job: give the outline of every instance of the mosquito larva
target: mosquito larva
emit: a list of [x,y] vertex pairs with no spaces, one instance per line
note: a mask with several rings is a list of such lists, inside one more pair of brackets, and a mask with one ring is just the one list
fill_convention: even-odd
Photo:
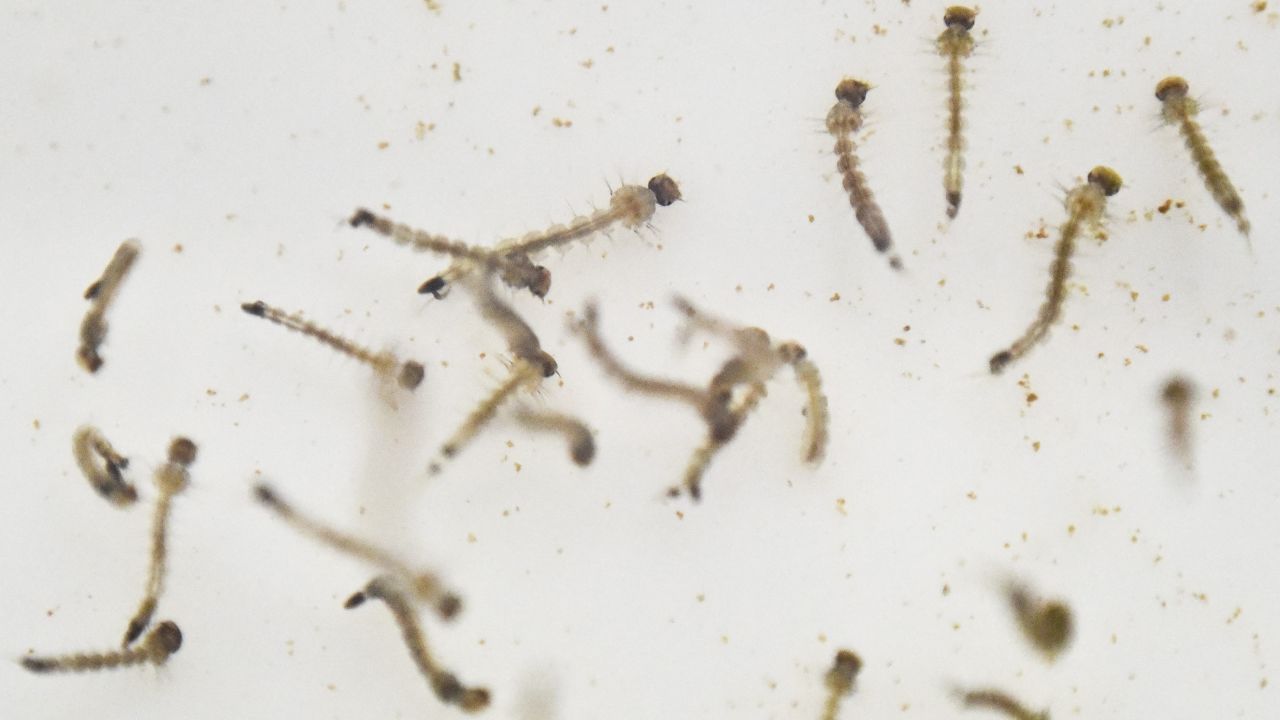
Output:
[[84,293],[84,297],[92,303],[80,326],[80,344],[77,354],[78,363],[88,372],[95,373],[104,364],[99,350],[106,337],[108,326],[105,316],[123,281],[140,253],[140,246],[135,240],[126,240],[117,249],[101,277],[90,285]]
[[1049,711],[1034,712],[1024,707],[1021,703],[1002,691],[990,689],[968,691],[958,691],[957,695],[966,708],[982,708],[994,710],[1002,713],[1015,720],[1050,720]]
[[401,362],[395,354],[389,351],[375,352],[339,336],[296,314],[289,314],[260,300],[250,303],[243,303],[240,308],[247,314],[262,318],[291,330],[313,338],[337,351],[369,366],[382,378],[388,381],[393,380],[403,388],[410,390],[415,389],[425,377],[425,367],[419,362],[412,360]]
[[424,634],[412,607],[405,597],[406,592],[400,579],[391,575],[383,575],[373,579],[360,591],[352,595],[343,606],[351,609],[359,606],[369,599],[378,599],[383,601],[391,611],[401,631],[405,643],[417,667],[428,681],[434,693],[442,703],[456,705],[465,712],[472,713],[486,709],[490,703],[490,692],[482,687],[468,687],[463,685],[456,676],[438,666],[429,651]]
[[1192,407],[1195,400],[1196,392],[1194,384],[1190,379],[1183,376],[1176,376],[1166,381],[1161,393],[1161,398],[1167,408],[1168,416],[1168,430],[1171,446],[1185,467],[1191,468],[1193,462],[1190,424]]
[[695,408],[708,426],[711,437],[717,442],[728,442],[737,431],[737,422],[728,404],[728,398],[690,385],[640,375],[627,367],[608,349],[599,333],[598,308],[594,303],[588,303],[581,321],[574,326],[574,330],[583,336],[591,353],[600,364],[605,372],[633,392],[684,402]]
[[502,300],[495,294],[488,273],[469,279],[467,284],[474,294],[477,306],[485,320],[498,329],[505,337],[509,350],[516,359],[522,360],[540,369],[543,377],[549,377],[557,372],[558,364],[554,358],[542,349],[539,339],[527,322],[506,302]]
[[946,28],[937,39],[938,51],[947,59],[948,87],[948,129],[947,154],[944,166],[944,185],[948,218],[956,218],[960,206],[964,167],[963,108],[964,69],[962,61],[970,55],[975,43],[969,32],[974,26],[976,14],[972,9],[961,6],[951,6],[945,11],[944,22]]
[[20,659],[23,667],[32,672],[41,673],[94,671],[149,663],[156,666],[164,665],[173,654],[180,650],[183,640],[182,632],[177,624],[167,619],[157,624],[138,646],[118,651],[100,653],[76,654],[48,657],[30,656]]
[[805,441],[804,442],[804,461],[812,463],[822,462],[828,440],[829,412],[827,399],[822,390],[821,376],[817,366],[806,358],[801,358],[792,364],[798,381],[804,388],[807,396]]
[[1034,321],[1010,347],[993,355],[988,362],[991,374],[999,374],[1012,362],[1023,357],[1036,345],[1046,338],[1050,328],[1060,318],[1067,291],[1067,281],[1071,273],[1071,258],[1083,228],[1086,224],[1095,228],[1100,226],[1106,206],[1106,198],[1116,194],[1122,186],[1122,180],[1114,170],[1104,166],[1097,166],[1089,174],[1086,183],[1069,191],[1064,202],[1069,215],[1061,230],[1061,236],[1055,248],[1055,256],[1050,268],[1051,277],[1046,289],[1046,299],[1040,307]]
[[79,428],[73,437],[73,453],[80,470],[96,491],[104,498],[117,507],[126,507],[136,502],[138,497],[136,488],[123,478],[122,470],[128,466],[128,459],[120,455],[102,435],[98,429],[88,424]]
[[1010,585],[1007,591],[1009,602],[1019,626],[1027,640],[1051,662],[1070,644],[1074,633],[1074,621],[1069,607],[1063,602],[1056,600],[1034,600],[1025,588],[1017,585]]
[[564,414],[537,410],[527,407],[519,407],[514,414],[515,420],[527,429],[542,432],[553,432],[561,435],[568,441],[570,456],[575,464],[583,467],[591,463],[595,453],[595,443],[591,431],[580,419]]
[[167,566],[167,541],[169,517],[173,498],[187,487],[190,481],[188,469],[196,461],[197,446],[188,438],[178,437],[171,442],[168,451],[168,460],[155,470],[153,478],[158,490],[153,518],[149,572],[144,597],[127,627],[122,644],[126,648],[139,638],[149,625],[163,589]]
[[379,567],[402,578],[410,593],[420,601],[431,606],[443,620],[452,619],[462,609],[461,599],[455,594],[446,590],[434,574],[415,570],[388,551],[353,536],[331,528],[312,518],[299,512],[270,486],[265,483],[257,483],[253,489],[256,499],[299,532],[335,549]]
[[[441,447],[441,454],[445,460],[456,456],[495,416],[500,407],[520,389],[536,387],[544,377],[544,369],[521,359],[516,359],[511,366],[507,379],[501,384],[474,409],[456,431]],[[433,473],[441,470],[441,463],[432,463],[430,469]]]
[[850,650],[841,649],[837,653],[832,667],[825,676],[825,684],[829,692],[821,718],[825,720],[837,720],[839,707],[844,697],[852,694],[857,676],[862,666],[862,662],[859,656]]
[[[686,467],[682,483],[684,489],[695,502],[702,498],[701,484],[706,471],[714,457],[732,438],[720,439],[709,433],[703,444],[694,451]],[[735,428],[740,428],[745,419],[758,405],[768,392],[763,382],[754,382],[749,385],[747,390],[730,408],[730,414]],[[678,497],[681,491],[678,487],[668,490],[668,497]]]
[[[608,230],[615,226],[631,229],[639,228],[651,220],[657,208],[671,205],[682,197],[678,184],[666,174],[660,174],[650,179],[646,186],[624,185],[612,193],[609,207],[585,216],[577,216],[566,226],[557,225],[543,231],[530,233],[521,238],[504,240],[490,251],[504,283],[515,289],[529,288],[536,296],[543,297],[550,288],[550,274],[546,269],[533,263],[531,258],[546,250],[568,244]],[[419,293],[429,293],[439,297],[449,283],[455,282],[469,271],[465,263],[454,262],[445,272],[426,281],[419,289]]]
[[1174,75],[1163,79],[1156,85],[1155,97],[1163,103],[1163,115],[1165,122],[1178,127],[1207,188],[1219,206],[1236,222],[1239,232],[1248,239],[1251,227],[1245,215],[1243,202],[1209,145],[1200,124],[1194,119],[1198,112],[1198,103],[1188,95],[1189,87],[1185,79]]
[[890,266],[900,271],[903,266],[900,256],[894,251],[888,224],[871,191],[864,175],[859,168],[852,135],[859,130],[863,122],[861,107],[870,88],[868,84],[852,78],[844,78],[835,89],[837,101],[828,114],[826,124],[828,131],[836,140],[834,151],[838,159],[837,166],[856,218],[871,239],[876,250],[883,254],[888,253]]
[[492,266],[505,283],[516,289],[528,288],[536,297],[543,297],[550,290],[551,274],[546,268],[533,264],[527,256],[505,257],[490,249],[471,245],[410,227],[360,207],[348,222],[353,227],[368,227],[402,245],[408,245],[418,252],[431,252],[455,258],[455,262],[445,274],[428,280],[417,289],[420,294],[431,294],[440,300],[446,293],[449,281],[459,278],[475,266]]

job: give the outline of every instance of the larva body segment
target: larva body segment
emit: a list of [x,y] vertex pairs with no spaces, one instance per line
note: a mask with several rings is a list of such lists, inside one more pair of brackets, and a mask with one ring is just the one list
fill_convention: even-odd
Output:
[[[513,362],[507,378],[469,414],[462,424],[442,446],[440,451],[443,459],[450,459],[459,454],[496,415],[501,406],[523,388],[532,388],[540,384],[544,376],[541,368],[518,358]],[[434,463],[431,468],[432,472],[438,472],[441,468],[440,463]]]
[[1220,208],[1236,222],[1239,231],[1248,240],[1251,226],[1245,214],[1243,202],[1209,144],[1200,125],[1195,118],[1198,113],[1198,103],[1188,95],[1189,85],[1185,79],[1175,76],[1163,78],[1157,85],[1155,94],[1162,104],[1162,114],[1166,123],[1178,127],[1207,188]]
[[168,528],[173,498],[190,484],[189,468],[196,458],[198,447],[190,440],[179,436],[170,443],[168,454],[168,461],[157,468],[153,476],[158,491],[153,517],[149,571],[143,599],[134,615],[130,620],[121,645],[126,648],[139,638],[149,625],[163,590],[167,569],[167,548]]
[[590,464],[595,454],[595,445],[594,438],[589,428],[579,419],[566,414],[537,410],[527,407],[519,407],[514,414],[516,421],[526,428],[535,431],[559,434],[567,441],[570,457],[575,464],[582,466]]
[[863,121],[860,109],[871,86],[862,81],[846,78],[836,87],[837,102],[828,113],[826,124],[828,132],[837,140],[834,149],[837,159],[837,168],[841,174],[843,187],[847,193],[856,218],[871,240],[878,253],[888,254],[890,266],[899,271],[903,266],[902,260],[893,249],[893,243],[887,222],[859,166],[852,135],[860,129]]
[[135,240],[126,240],[117,249],[101,277],[90,285],[84,293],[84,297],[92,303],[80,326],[80,345],[77,351],[77,361],[87,372],[96,373],[104,363],[99,351],[106,337],[108,327],[106,314],[114,300],[125,278],[136,261],[141,251],[140,245]]
[[128,459],[117,452],[96,427],[85,425],[77,429],[73,437],[73,454],[80,470],[98,494],[117,507],[126,507],[136,503],[138,496],[136,488],[124,479],[122,472],[128,465]]
[[402,637],[413,660],[439,700],[444,703],[454,705],[468,713],[478,712],[487,708],[491,700],[489,691],[485,688],[464,686],[453,674],[441,668],[432,656],[415,612],[405,596],[407,591],[401,579],[391,575],[382,575],[373,579],[360,591],[351,596],[344,605],[348,610],[357,607],[370,599],[380,600],[388,607],[401,631]]
[[842,649],[837,652],[832,668],[827,672],[824,679],[828,694],[820,720],[837,720],[841,700],[853,692],[857,676],[862,666],[862,662],[859,656],[850,650]]
[[169,658],[181,648],[183,641],[182,632],[176,623],[166,620],[159,623],[138,646],[114,652],[72,654],[52,657],[30,656],[21,659],[22,666],[31,672],[42,673],[83,672],[106,670],[143,664],[150,664],[158,667],[165,664]]
[[944,165],[944,185],[948,217],[953,219],[957,216],[961,200],[964,164],[963,109],[964,69],[963,62],[972,52],[974,41],[969,32],[974,25],[976,14],[972,9],[960,6],[949,7],[944,16],[945,29],[937,40],[938,51],[947,59],[948,93],[947,103],[948,119],[947,153]]
[[1065,203],[1069,216],[1061,229],[1061,233],[1050,268],[1050,280],[1046,288],[1046,296],[1037,313],[1036,317],[1023,334],[1006,349],[995,354],[988,360],[991,374],[1000,374],[1010,363],[1023,357],[1035,346],[1046,338],[1050,329],[1060,318],[1067,291],[1067,282],[1071,274],[1071,261],[1077,242],[1085,227],[1099,227],[1106,207],[1106,198],[1118,192],[1122,184],[1120,176],[1106,166],[1097,166],[1090,172],[1087,182],[1071,190],[1067,195]]
[[254,489],[255,498],[301,534],[308,536],[336,550],[376,566],[390,574],[400,577],[409,592],[419,601],[431,606],[442,620],[449,620],[456,616],[462,606],[461,599],[455,594],[447,590],[433,573],[415,570],[389,551],[356,537],[329,527],[297,510],[266,483],[258,483]]
[[336,334],[304,318],[299,314],[289,314],[260,300],[250,303],[243,303],[240,308],[247,314],[264,319],[293,331],[314,339],[336,351],[368,366],[385,382],[394,383],[407,390],[414,390],[425,377],[425,368],[420,362],[413,360],[401,361],[396,354],[389,351],[375,352]]

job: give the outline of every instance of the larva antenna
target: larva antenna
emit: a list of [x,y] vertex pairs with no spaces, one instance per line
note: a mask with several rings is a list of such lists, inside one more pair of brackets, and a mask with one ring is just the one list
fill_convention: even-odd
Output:
[[401,631],[403,639],[415,664],[441,702],[457,706],[465,712],[473,713],[486,709],[490,703],[490,693],[486,688],[465,686],[451,673],[441,668],[432,656],[415,612],[406,598],[406,591],[400,579],[392,575],[382,575],[373,579],[361,590],[351,596],[343,606],[348,609],[357,608],[369,599],[381,600],[388,607]]
[[172,655],[178,652],[183,642],[183,634],[178,625],[169,619],[158,623],[138,646],[118,651],[54,656],[29,656],[21,658],[23,668],[36,673],[53,673],[99,671],[144,664],[150,664],[158,667],[164,665]]
[[1167,431],[1170,445],[1175,455],[1184,468],[1190,470],[1194,468],[1194,455],[1192,447],[1191,428],[1192,410],[1198,393],[1194,383],[1190,378],[1181,375],[1177,375],[1168,379],[1162,387],[1160,396],[1167,413]]
[[836,653],[833,665],[825,675],[824,682],[829,693],[821,716],[821,720],[836,720],[842,700],[853,693],[857,676],[862,668],[863,663],[859,656],[851,650],[841,649]]
[[443,461],[456,457],[496,415],[501,406],[523,388],[534,388],[543,380],[543,369],[521,359],[516,359],[512,365],[506,380],[479,404],[468,416],[462,424],[442,446],[440,452],[443,460],[433,462],[428,469],[432,474],[439,473],[443,466]]
[[1252,250],[1250,236],[1251,226],[1246,216],[1242,199],[1219,162],[1196,118],[1198,111],[1198,103],[1188,95],[1189,85],[1185,79],[1177,76],[1168,76],[1156,85],[1155,96],[1162,103],[1165,122],[1178,128],[1207,189],[1221,209],[1236,222],[1237,228],[1245,238]]
[[153,517],[149,571],[143,599],[134,615],[129,622],[121,645],[127,648],[139,638],[149,625],[163,590],[167,569],[167,546],[168,528],[173,498],[190,484],[189,468],[196,459],[198,450],[194,442],[184,437],[177,437],[170,443],[167,461],[156,469],[152,476],[158,491]]
[[137,241],[131,239],[123,242],[117,249],[101,277],[90,285],[83,294],[92,304],[83,319],[80,328],[80,345],[77,351],[77,361],[87,372],[96,373],[104,363],[100,353],[101,346],[105,340],[108,328],[106,315],[122,283],[139,256],[141,249]]
[[947,103],[947,153],[944,165],[944,187],[948,217],[954,219],[958,213],[962,197],[964,161],[963,152],[965,148],[963,110],[964,106],[963,93],[965,82],[963,61],[973,52],[974,40],[969,31],[973,28],[977,15],[972,9],[961,6],[951,6],[945,11],[944,20],[946,28],[937,39],[937,50],[947,61],[948,92]]
[[594,438],[590,429],[578,418],[565,414],[534,409],[527,406],[520,406],[515,410],[514,417],[517,422],[527,429],[538,432],[547,432],[561,435],[567,443],[571,460],[579,466],[589,465],[593,459],[596,451]]
[[354,536],[332,528],[297,510],[266,483],[257,483],[254,488],[255,499],[298,532],[334,549],[368,563],[401,578],[410,593],[419,601],[432,607],[441,620],[450,620],[460,612],[463,604],[459,596],[445,588],[434,573],[416,570],[389,551]]
[[903,268],[901,257],[894,251],[892,239],[887,222],[868,184],[865,176],[859,168],[856,150],[852,137],[862,125],[864,120],[861,107],[872,86],[866,82],[846,77],[837,86],[835,92],[837,101],[828,114],[826,121],[828,133],[837,140],[834,149],[837,159],[837,169],[841,173],[843,185],[856,218],[871,240],[877,252],[888,255],[890,266],[897,271]]
[[[710,431],[703,444],[694,451],[686,467],[682,482],[683,489],[696,503],[702,499],[702,482],[709,465],[716,455],[734,437],[719,438],[714,431]],[[729,411],[735,434],[747,417],[759,404],[767,394],[766,386],[760,381],[750,384],[739,400],[730,406]],[[681,487],[673,487],[668,492],[668,497],[678,497],[681,493]]]
[[1051,663],[1070,645],[1074,635],[1074,620],[1070,608],[1062,600],[1035,598],[1025,586],[1015,582],[1008,582],[1005,590],[1008,601],[1019,627],[1027,641]]
[[1011,363],[1023,357],[1034,347],[1045,340],[1051,327],[1060,319],[1067,292],[1067,282],[1071,273],[1071,259],[1083,227],[1100,225],[1106,208],[1106,198],[1116,194],[1122,186],[1122,179],[1113,169],[1098,165],[1088,174],[1087,182],[1069,191],[1065,201],[1068,217],[1060,232],[1060,238],[1055,247],[1055,257],[1050,266],[1050,279],[1045,292],[1046,296],[1035,318],[1022,335],[1006,349],[996,353],[989,359],[988,366],[991,374],[999,374]]
[[486,250],[487,258],[471,258],[472,265],[456,261],[443,273],[425,281],[418,291],[441,297],[448,285],[478,268],[493,267],[503,282],[514,289],[529,289],[536,297],[543,298],[550,289],[551,275],[546,268],[533,262],[532,258],[550,249],[565,246],[617,227],[636,229],[649,223],[658,208],[671,205],[683,196],[678,184],[663,172],[651,178],[646,185],[624,185],[611,192],[609,206],[586,215],[575,216],[567,225],[555,225],[547,229],[528,233],[522,237],[503,240],[492,250]]
[[959,702],[967,709],[986,709],[999,712],[1014,720],[1050,720],[1049,711],[1034,712],[1005,692],[994,689],[981,689],[969,690],[957,689],[953,691]]
[[125,507],[133,505],[139,499],[135,486],[124,479],[122,472],[128,465],[128,459],[117,452],[95,426],[83,425],[74,433],[72,444],[74,457],[81,472],[98,494],[117,507]]
[[542,349],[539,339],[527,322],[506,302],[500,299],[494,291],[489,272],[468,278],[467,285],[483,318],[503,334],[509,350],[514,357],[538,368],[544,378],[557,373],[558,365],[554,358]]
[[727,398],[714,395],[706,390],[682,383],[642,375],[629,368],[607,347],[599,333],[598,307],[593,303],[587,303],[581,321],[571,326],[574,332],[583,338],[593,356],[607,374],[629,391],[685,403],[694,408],[708,425],[713,437],[720,441],[728,441],[736,431],[736,423],[728,407]]
[[296,314],[290,314],[259,300],[254,302],[241,304],[241,309],[247,314],[264,319],[293,331],[314,339],[327,346],[372,368],[378,376],[387,382],[394,382],[402,388],[413,391],[425,378],[425,367],[416,360],[401,361],[397,355],[390,351],[374,352],[334,333]]

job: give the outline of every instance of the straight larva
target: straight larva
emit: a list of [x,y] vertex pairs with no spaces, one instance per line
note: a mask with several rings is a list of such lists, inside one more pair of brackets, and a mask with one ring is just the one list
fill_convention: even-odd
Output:
[[842,700],[853,693],[857,676],[862,668],[862,661],[856,653],[846,649],[837,651],[833,665],[824,678],[828,694],[820,720],[837,720]]
[[888,255],[890,266],[899,271],[904,267],[901,258],[893,249],[893,243],[887,222],[868,184],[865,176],[859,168],[856,149],[851,136],[861,128],[863,121],[861,107],[871,86],[859,80],[847,78],[839,83],[835,90],[837,101],[828,114],[826,121],[827,130],[836,140],[834,151],[837,157],[837,168],[842,176],[842,183],[856,218],[871,240],[877,252]]
[[1055,248],[1055,256],[1050,268],[1050,280],[1046,289],[1046,298],[1038,310],[1036,317],[1026,331],[1006,349],[996,353],[988,360],[991,374],[999,374],[1011,363],[1023,357],[1034,347],[1045,340],[1051,327],[1060,318],[1067,291],[1067,282],[1071,273],[1071,260],[1077,241],[1086,226],[1096,229],[1100,226],[1106,206],[1106,198],[1118,192],[1122,183],[1120,176],[1108,167],[1098,166],[1090,172],[1086,183],[1068,192],[1065,203],[1068,213],[1067,222],[1062,226],[1060,238]]
[[169,658],[181,648],[183,640],[182,632],[174,621],[165,620],[158,623],[155,627],[138,646],[111,652],[73,654],[57,656],[29,656],[21,658],[21,663],[25,669],[37,673],[83,672],[105,670],[144,664],[150,664],[158,667],[166,664]]
[[1163,79],[1157,84],[1155,95],[1162,103],[1164,122],[1178,127],[1207,188],[1218,205],[1236,222],[1239,231],[1248,240],[1251,226],[1245,215],[1243,201],[1216,157],[1206,138],[1200,125],[1195,119],[1198,112],[1198,103],[1188,95],[1189,87],[1187,81],[1180,77],[1172,76]]
[[964,163],[963,110],[964,69],[963,60],[971,54],[975,43],[969,31],[974,27],[976,13],[971,9],[960,5],[947,8],[944,18],[946,28],[937,40],[938,51],[947,59],[948,91],[947,105],[948,115],[947,154],[944,166],[944,186],[948,217],[953,219],[957,216],[961,201]]
[[978,689],[980,690],[961,691],[957,693],[961,702],[966,709],[986,709],[999,712],[1014,720],[1049,720],[1049,711],[1034,712],[1028,709],[1021,703],[1003,691],[991,689]]

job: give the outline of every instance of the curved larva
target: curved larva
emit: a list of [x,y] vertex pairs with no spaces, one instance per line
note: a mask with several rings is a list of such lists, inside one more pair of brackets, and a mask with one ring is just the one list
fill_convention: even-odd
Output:
[[93,303],[80,325],[80,345],[77,351],[77,360],[86,371],[96,373],[104,363],[99,351],[106,337],[108,327],[106,314],[125,278],[140,254],[141,247],[135,240],[126,240],[117,249],[102,276],[86,289],[83,297]]
[[128,466],[128,459],[117,452],[96,427],[85,425],[78,428],[73,437],[73,454],[80,470],[98,494],[117,507],[126,507],[136,503],[138,496],[136,488],[125,480],[121,471]]

